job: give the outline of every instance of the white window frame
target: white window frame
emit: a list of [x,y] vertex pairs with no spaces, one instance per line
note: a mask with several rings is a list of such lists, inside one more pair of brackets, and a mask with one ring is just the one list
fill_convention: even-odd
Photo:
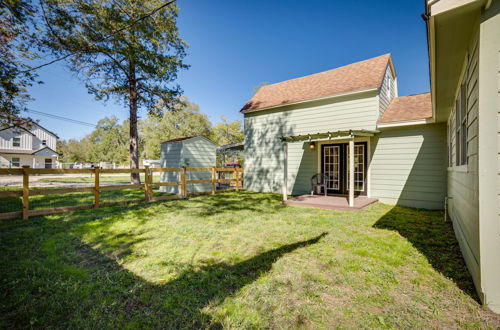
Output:
[[[367,160],[366,177],[366,197],[372,197],[371,190],[372,189],[371,184],[371,143],[371,138],[367,137],[356,137],[354,141],[355,143],[360,142],[367,142],[366,148],[367,156],[366,162]],[[318,141],[316,145],[317,147],[317,173],[321,173],[322,169],[321,164],[321,150],[323,144],[331,144],[332,141],[325,140],[327,141]],[[347,139],[338,139],[333,143],[347,143],[350,141]]]
[[390,73],[388,72],[386,72],[386,83],[385,81],[386,89],[386,96],[389,100],[391,97],[391,87],[390,89],[391,80]]
[[453,135],[455,134],[453,126],[453,122],[454,118],[453,117],[453,113],[451,113],[448,119],[447,126],[447,138],[448,158],[448,167],[450,168],[454,166],[453,151],[454,146],[453,143]]
[[468,134],[467,130],[468,116],[466,86],[464,82],[460,87],[456,100],[455,105],[455,125],[454,129],[455,133],[455,162],[456,166],[468,165],[467,148]]
[[45,140],[46,139],[42,140],[42,145],[45,146],[47,145],[47,141]]
[[[20,167],[21,163],[21,161],[20,157],[12,157],[11,160],[11,167]],[[18,160],[16,161],[13,160]],[[15,165],[16,164],[18,165]]]
[[[20,147],[21,145],[21,137],[17,136],[15,137],[13,137],[12,140],[12,147]],[[16,145],[16,140],[18,140],[18,145]]]

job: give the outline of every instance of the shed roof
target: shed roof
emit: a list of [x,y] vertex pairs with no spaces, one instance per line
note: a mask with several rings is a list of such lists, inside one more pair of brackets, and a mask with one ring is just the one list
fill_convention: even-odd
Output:
[[188,137],[184,137],[176,138],[164,141],[161,143],[177,142],[178,142],[189,139],[196,137],[194,136],[190,136]]
[[417,94],[393,98],[391,102],[383,114],[378,121],[379,124],[415,120],[432,118],[432,104],[430,91],[426,93]]
[[252,112],[272,107],[327,97],[350,92],[361,91],[380,87],[388,64],[389,64],[395,77],[395,73],[390,53],[344,66],[334,69],[261,87],[257,92],[243,107],[240,111],[244,113]]
[[184,137],[176,138],[168,140],[161,142],[162,143],[180,142],[187,140],[198,138],[201,138],[207,140],[215,145],[217,144],[213,141],[203,136],[187,136],[189,137]]
[[218,147],[217,151],[220,152],[227,150],[240,150],[240,151],[244,150],[244,142],[235,142],[237,143],[232,143],[223,145],[219,147]]

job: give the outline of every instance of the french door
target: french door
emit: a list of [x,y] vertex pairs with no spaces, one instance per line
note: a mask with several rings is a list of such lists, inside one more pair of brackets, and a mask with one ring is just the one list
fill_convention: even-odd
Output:
[[[340,143],[336,144],[322,145],[321,156],[321,166],[322,172],[328,176],[327,185],[327,192],[330,194],[348,194],[349,190],[348,178],[349,174],[348,162],[349,158],[349,152],[348,143]],[[367,185],[366,181],[367,173],[367,142],[357,142],[354,146],[354,191],[356,195],[366,195]]]

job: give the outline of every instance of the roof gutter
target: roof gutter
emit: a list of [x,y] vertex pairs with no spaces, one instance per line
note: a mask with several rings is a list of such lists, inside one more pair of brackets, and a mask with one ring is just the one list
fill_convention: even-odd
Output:
[[435,49],[434,44],[434,38],[432,37],[434,34],[434,21],[430,14],[428,7],[440,0],[430,1],[424,0],[424,5],[425,11],[422,15],[423,20],[426,22],[426,38],[428,53],[428,59],[429,81],[431,94],[432,112],[432,118],[436,118],[436,99],[434,91],[435,91],[435,75],[434,68],[435,58],[432,50]]
[[407,120],[394,122],[384,123],[379,123],[377,124],[377,128],[383,128],[400,127],[404,126],[421,125],[435,123],[435,119],[433,118],[424,118],[426,119]]
[[251,110],[240,110],[240,112],[244,114],[274,109],[286,106],[306,103],[311,102],[331,99],[340,97],[360,94],[369,92],[374,91],[378,91],[379,87],[376,87],[372,88],[353,91],[351,92],[341,93],[318,98],[305,100],[294,102],[276,105],[268,107],[255,109]]

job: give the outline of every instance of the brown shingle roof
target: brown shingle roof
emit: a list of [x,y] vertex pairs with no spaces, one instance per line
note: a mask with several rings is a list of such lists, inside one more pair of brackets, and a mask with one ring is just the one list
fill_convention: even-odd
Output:
[[240,111],[244,113],[252,112],[266,108],[325,97],[334,95],[380,87],[387,65],[392,62],[390,53],[366,60],[323,72],[277,83],[263,86],[257,92],[244,106]]
[[431,118],[432,116],[432,108],[431,95],[428,91],[427,93],[417,94],[393,98],[391,102],[377,123],[387,123],[405,121],[424,119]]

